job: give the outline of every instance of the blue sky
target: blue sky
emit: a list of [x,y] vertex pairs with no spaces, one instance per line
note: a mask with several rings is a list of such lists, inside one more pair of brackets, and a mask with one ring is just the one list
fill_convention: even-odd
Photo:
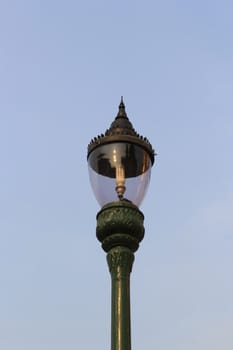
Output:
[[123,95],[128,115],[136,130],[149,138],[158,154],[147,195],[141,208],[145,215],[146,235],[137,253],[132,274],[132,349],[189,350],[231,350],[233,346],[233,284],[232,280],[233,266],[233,165],[232,160],[233,138],[233,25],[232,20],[233,6],[231,1],[82,1],[1,1],[0,5],[0,280],[0,348],[6,350],[19,350],[108,349],[110,345],[110,279],[104,254],[95,236],[95,216],[99,209],[89,183],[86,159],[87,145],[92,137],[106,130],[116,115],[121,95]]

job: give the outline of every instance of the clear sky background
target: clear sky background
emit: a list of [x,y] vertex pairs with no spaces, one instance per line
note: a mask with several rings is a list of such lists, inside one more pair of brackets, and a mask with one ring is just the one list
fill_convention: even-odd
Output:
[[0,4],[0,348],[4,350],[61,350],[90,349],[101,350],[110,348],[110,278],[104,254],[95,236],[95,216],[99,209],[89,184],[85,149],[91,138],[106,130],[116,115],[122,94],[128,115],[138,133],[148,137],[158,154],[149,189],[141,208],[145,215],[146,235],[136,255],[131,281],[132,331],[132,349],[137,350],[148,349],[171,350],[233,350],[233,118],[233,4],[231,0],[161,1],[109,1],[2,0]]

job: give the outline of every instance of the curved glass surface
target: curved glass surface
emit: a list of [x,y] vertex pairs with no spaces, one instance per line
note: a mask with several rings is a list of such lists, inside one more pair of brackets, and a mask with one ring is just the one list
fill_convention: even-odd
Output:
[[95,149],[90,155],[88,159],[90,182],[97,200],[101,206],[110,202],[116,201],[120,198],[125,198],[131,201],[138,206],[140,205],[144,197],[150,180],[151,166],[151,161],[147,152],[139,146],[133,144],[117,142],[101,146]]

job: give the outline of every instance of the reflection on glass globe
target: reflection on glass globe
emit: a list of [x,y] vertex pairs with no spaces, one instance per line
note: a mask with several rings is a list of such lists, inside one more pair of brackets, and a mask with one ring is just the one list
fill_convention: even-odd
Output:
[[144,197],[150,180],[151,166],[151,159],[148,153],[141,147],[132,143],[119,142],[115,142],[96,147],[89,155],[88,160],[88,164],[90,180],[95,196],[100,205],[102,206],[107,203],[121,199],[128,199],[138,206],[140,205]]

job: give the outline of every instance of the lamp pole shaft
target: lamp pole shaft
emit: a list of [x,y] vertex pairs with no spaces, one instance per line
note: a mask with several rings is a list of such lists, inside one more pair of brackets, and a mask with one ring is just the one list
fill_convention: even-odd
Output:
[[111,275],[112,283],[112,304],[111,327],[111,350],[131,350],[131,336],[130,313],[130,275],[134,259],[134,255],[130,249],[126,247],[118,246],[110,250],[107,255],[107,259]]

